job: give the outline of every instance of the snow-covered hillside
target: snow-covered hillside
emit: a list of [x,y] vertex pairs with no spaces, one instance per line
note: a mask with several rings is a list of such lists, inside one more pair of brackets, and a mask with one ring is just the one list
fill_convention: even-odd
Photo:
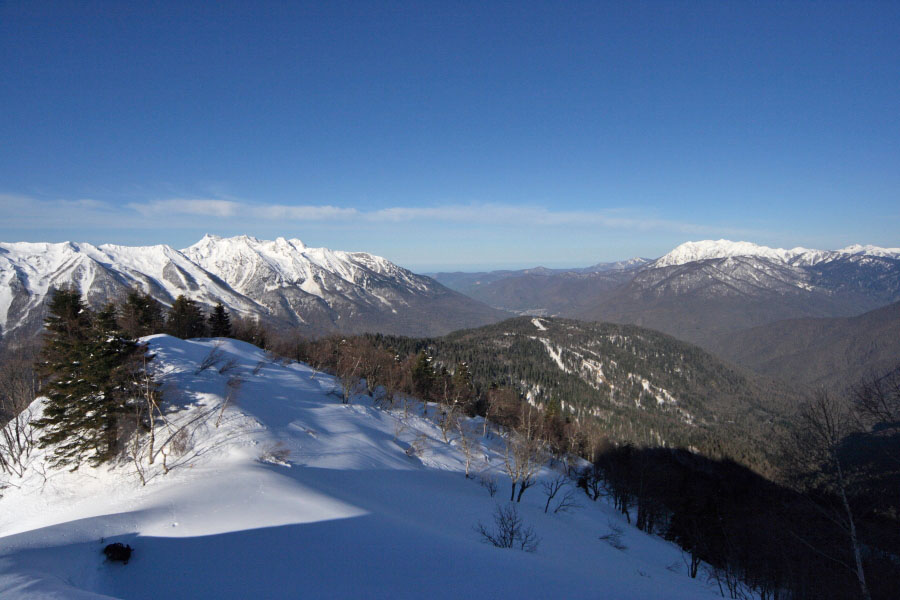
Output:
[[[133,464],[71,472],[45,470],[38,452],[23,479],[10,479],[0,502],[0,597],[12,599],[57,598],[567,598],[713,598],[714,592],[686,575],[678,548],[630,527],[607,505],[591,502],[578,490],[581,507],[568,514],[546,514],[540,485],[528,490],[519,506],[521,515],[542,540],[536,552],[501,549],[482,543],[474,529],[478,521],[489,525],[495,505],[505,501],[499,437],[479,435],[474,471],[498,478],[501,490],[494,499],[473,479],[464,478],[464,456],[453,438],[446,444],[438,428],[415,402],[405,418],[403,408],[379,409],[364,395],[345,405],[332,393],[338,382],[303,365],[276,363],[255,347],[230,340],[181,340],[162,335],[149,338],[170,408],[168,432],[186,429],[166,446],[168,473],[164,474],[160,458],[145,470],[146,486],[142,486]],[[101,549],[113,540],[131,545],[135,552],[128,565],[104,562]],[[623,551],[597,538],[615,526],[624,528]],[[201,363],[214,351],[220,354],[216,366],[198,372]],[[158,444],[167,438],[161,427]]]
[[499,320],[503,314],[444,287],[428,277],[419,276],[384,259],[367,253],[334,251],[324,248],[308,248],[299,239],[266,241],[247,236],[224,238],[207,235],[200,242],[180,251],[164,245],[137,247],[80,243],[0,243],[0,336],[21,329],[27,334],[41,327],[44,303],[50,290],[69,285],[78,289],[95,308],[137,287],[167,305],[182,294],[208,306],[221,302],[234,313],[297,326],[309,333],[380,331],[413,335],[445,333],[464,326],[475,326]]

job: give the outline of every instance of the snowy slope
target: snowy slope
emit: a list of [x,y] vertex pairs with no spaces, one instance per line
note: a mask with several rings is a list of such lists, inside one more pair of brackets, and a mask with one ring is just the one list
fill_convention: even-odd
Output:
[[[170,451],[167,475],[158,463],[146,470],[147,486],[140,485],[133,466],[43,473],[39,454],[24,479],[13,478],[0,501],[0,597],[12,599],[57,598],[548,598],[712,598],[715,592],[684,575],[680,552],[670,544],[627,526],[610,507],[581,498],[582,507],[571,514],[545,515],[539,486],[526,492],[519,511],[542,539],[536,553],[500,549],[481,543],[472,527],[479,521],[487,523],[507,484],[502,482],[496,499],[463,473],[463,456],[454,443],[443,443],[439,430],[416,404],[406,420],[401,409],[379,410],[364,396],[345,406],[331,394],[337,382],[300,364],[274,364],[258,349],[236,341],[184,340],[155,335],[148,340],[157,356],[156,367],[164,376],[168,401],[178,408],[168,415],[173,428],[190,422],[190,441],[180,455]],[[480,438],[476,470],[499,475],[502,461],[497,439]],[[128,566],[103,562],[101,548],[112,540],[128,543],[136,550]],[[597,538],[612,525],[624,526],[626,551],[617,550]],[[199,363],[218,345],[223,365],[235,362],[221,374],[214,368],[197,373]],[[229,379],[237,377],[245,381],[215,427]],[[411,443],[425,448],[418,457],[406,455]]]

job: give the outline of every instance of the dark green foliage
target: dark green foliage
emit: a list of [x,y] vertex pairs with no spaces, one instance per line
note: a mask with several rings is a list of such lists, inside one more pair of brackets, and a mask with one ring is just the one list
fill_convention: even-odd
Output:
[[170,309],[166,323],[166,333],[184,339],[203,337],[207,336],[206,320],[202,311],[197,302],[180,295],[175,301]]
[[41,430],[40,447],[54,447],[50,462],[55,466],[69,466],[76,469],[85,461],[94,466],[110,460],[117,455],[122,434],[120,421],[132,411],[134,398],[140,395],[139,376],[145,365],[145,348],[122,334],[116,323],[116,306],[109,305],[95,315],[84,305],[77,291],[61,290],[55,292],[49,304],[44,347],[37,368],[46,381],[41,393],[47,396],[43,416],[34,423]]
[[165,327],[163,316],[162,306],[154,298],[138,290],[134,290],[129,293],[124,302],[118,306],[118,322],[123,334],[132,339],[163,332]]
[[209,316],[208,323],[210,337],[232,337],[232,332],[231,321],[228,313],[222,304],[218,303],[213,309]]
[[416,357],[412,369],[411,374],[413,385],[413,393],[420,398],[428,400],[432,399],[436,386],[436,373],[431,363],[431,359],[424,351],[420,351]]

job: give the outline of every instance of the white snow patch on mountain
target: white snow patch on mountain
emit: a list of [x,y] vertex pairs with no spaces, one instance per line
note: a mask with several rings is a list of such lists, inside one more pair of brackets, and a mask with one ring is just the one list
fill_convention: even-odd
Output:
[[547,328],[541,320],[537,318],[532,318],[532,322],[538,330],[542,331],[546,331],[548,329]]

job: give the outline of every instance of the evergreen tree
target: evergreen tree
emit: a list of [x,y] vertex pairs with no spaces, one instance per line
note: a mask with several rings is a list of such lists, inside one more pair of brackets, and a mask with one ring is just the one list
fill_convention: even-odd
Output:
[[118,309],[118,322],[124,334],[131,338],[136,338],[162,332],[165,326],[161,306],[154,298],[137,290],[132,290],[128,295],[125,301]]
[[180,295],[173,304],[168,316],[166,324],[166,331],[171,335],[184,339],[205,337],[207,333],[206,320],[201,309],[195,301]]
[[420,351],[417,355],[412,370],[411,375],[415,394],[423,400],[427,400],[431,398],[436,379],[436,375],[432,366],[431,360],[424,351]]
[[208,324],[211,337],[232,337],[232,330],[230,318],[228,313],[222,304],[218,303],[214,308],[209,317]]
[[50,463],[54,466],[71,466],[75,471],[86,459],[93,467],[116,457],[119,447],[121,418],[129,412],[136,396],[137,375],[143,367],[144,347],[123,336],[116,323],[116,308],[111,304],[95,315],[84,305],[77,291],[61,290],[55,292],[49,305],[49,315],[46,321],[47,331],[38,370],[48,380],[42,391],[47,398],[42,417],[34,423],[42,432],[39,444],[42,448],[53,447]]

